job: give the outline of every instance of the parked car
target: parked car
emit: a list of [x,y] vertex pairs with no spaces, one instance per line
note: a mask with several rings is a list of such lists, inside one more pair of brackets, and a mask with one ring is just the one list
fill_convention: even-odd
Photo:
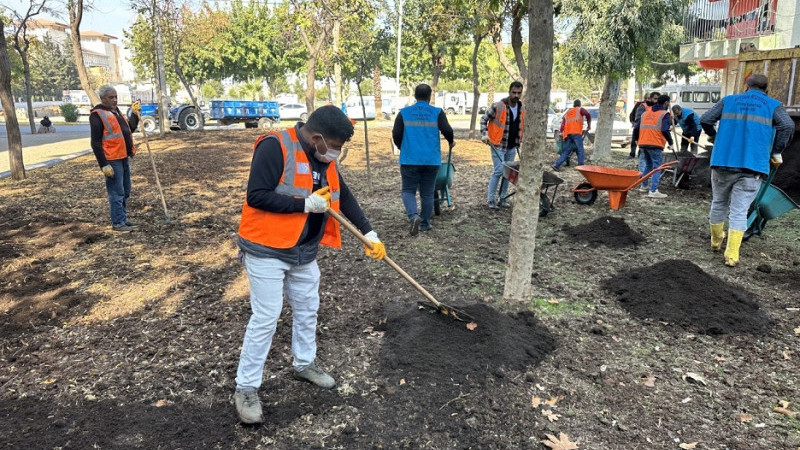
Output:
[[561,115],[556,113],[552,108],[548,108],[547,117],[547,130],[546,132],[549,137],[551,135],[555,137],[555,135],[553,132],[555,126],[555,130],[559,130],[560,124]]
[[[612,134],[612,144],[623,146],[629,145],[631,141],[631,126],[625,120],[623,116],[615,112]],[[593,144],[595,139],[595,135],[599,113],[599,107],[584,107],[592,118],[591,128],[587,129],[584,122],[584,138],[588,138],[589,142]],[[561,119],[563,115],[557,115],[550,125],[554,139],[560,131]]]
[[346,109],[348,117],[353,120],[374,120],[376,117],[375,102],[374,96],[363,96],[363,107],[362,105],[361,96],[350,96],[347,100],[346,105]]
[[304,104],[296,103],[287,103],[279,106],[279,110],[280,120],[295,120],[306,121],[308,116],[306,107]]

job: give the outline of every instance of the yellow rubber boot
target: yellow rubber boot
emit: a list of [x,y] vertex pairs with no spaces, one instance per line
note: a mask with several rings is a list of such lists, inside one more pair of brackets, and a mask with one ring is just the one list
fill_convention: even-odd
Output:
[[720,251],[722,243],[725,237],[725,234],[723,230],[724,222],[717,224],[710,224],[711,236],[711,246],[712,250],[716,251]]
[[744,231],[736,230],[729,230],[726,249],[724,255],[725,261],[725,265],[732,267],[736,266],[738,262],[740,246],[743,238]]

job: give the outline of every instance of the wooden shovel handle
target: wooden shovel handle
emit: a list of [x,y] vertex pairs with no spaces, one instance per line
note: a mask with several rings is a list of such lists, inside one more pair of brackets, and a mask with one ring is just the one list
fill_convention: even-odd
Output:
[[[402,276],[430,301],[439,308],[441,304],[436,298],[417,282],[391,259],[387,256],[384,256],[383,261],[385,262]],[[338,213],[330,209],[326,212],[329,214],[354,235],[361,240],[364,245],[371,249],[373,248],[372,242],[368,239],[348,221]]]

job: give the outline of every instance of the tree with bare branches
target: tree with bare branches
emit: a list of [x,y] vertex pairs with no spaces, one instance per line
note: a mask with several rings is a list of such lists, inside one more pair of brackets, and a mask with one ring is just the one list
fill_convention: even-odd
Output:
[[82,88],[86,93],[89,98],[92,105],[100,104],[100,100],[91,83],[89,76],[83,57],[80,32],[80,28],[84,7],[83,0],[67,0],[66,4],[68,11],[71,36],[72,48]]
[[5,27],[4,17],[0,14],[0,102],[5,116],[9,153],[10,168],[13,180],[21,180],[25,178],[25,171],[22,154],[22,143],[18,120],[16,114],[11,87],[11,63],[4,31]]
[[31,134],[36,134],[36,129],[32,99],[31,72],[29,55],[29,51],[31,40],[27,32],[29,23],[32,18],[41,13],[49,11],[45,7],[46,0],[39,2],[31,0],[24,14],[14,10],[11,11],[15,18],[13,38],[11,44],[20,56],[23,66],[24,82],[26,93],[27,113],[31,130]]

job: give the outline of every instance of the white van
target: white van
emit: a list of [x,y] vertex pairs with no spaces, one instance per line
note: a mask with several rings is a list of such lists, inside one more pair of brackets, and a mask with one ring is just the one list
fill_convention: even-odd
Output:
[[683,85],[666,85],[660,88],[655,88],[654,90],[670,96],[670,104],[689,108],[695,111],[696,114],[701,115],[713,107],[721,98],[721,86],[714,84],[685,84]]
[[350,119],[357,120],[374,120],[376,117],[375,100],[374,96],[363,96],[363,109],[362,106],[361,96],[352,96],[347,99],[346,106],[347,114]]

